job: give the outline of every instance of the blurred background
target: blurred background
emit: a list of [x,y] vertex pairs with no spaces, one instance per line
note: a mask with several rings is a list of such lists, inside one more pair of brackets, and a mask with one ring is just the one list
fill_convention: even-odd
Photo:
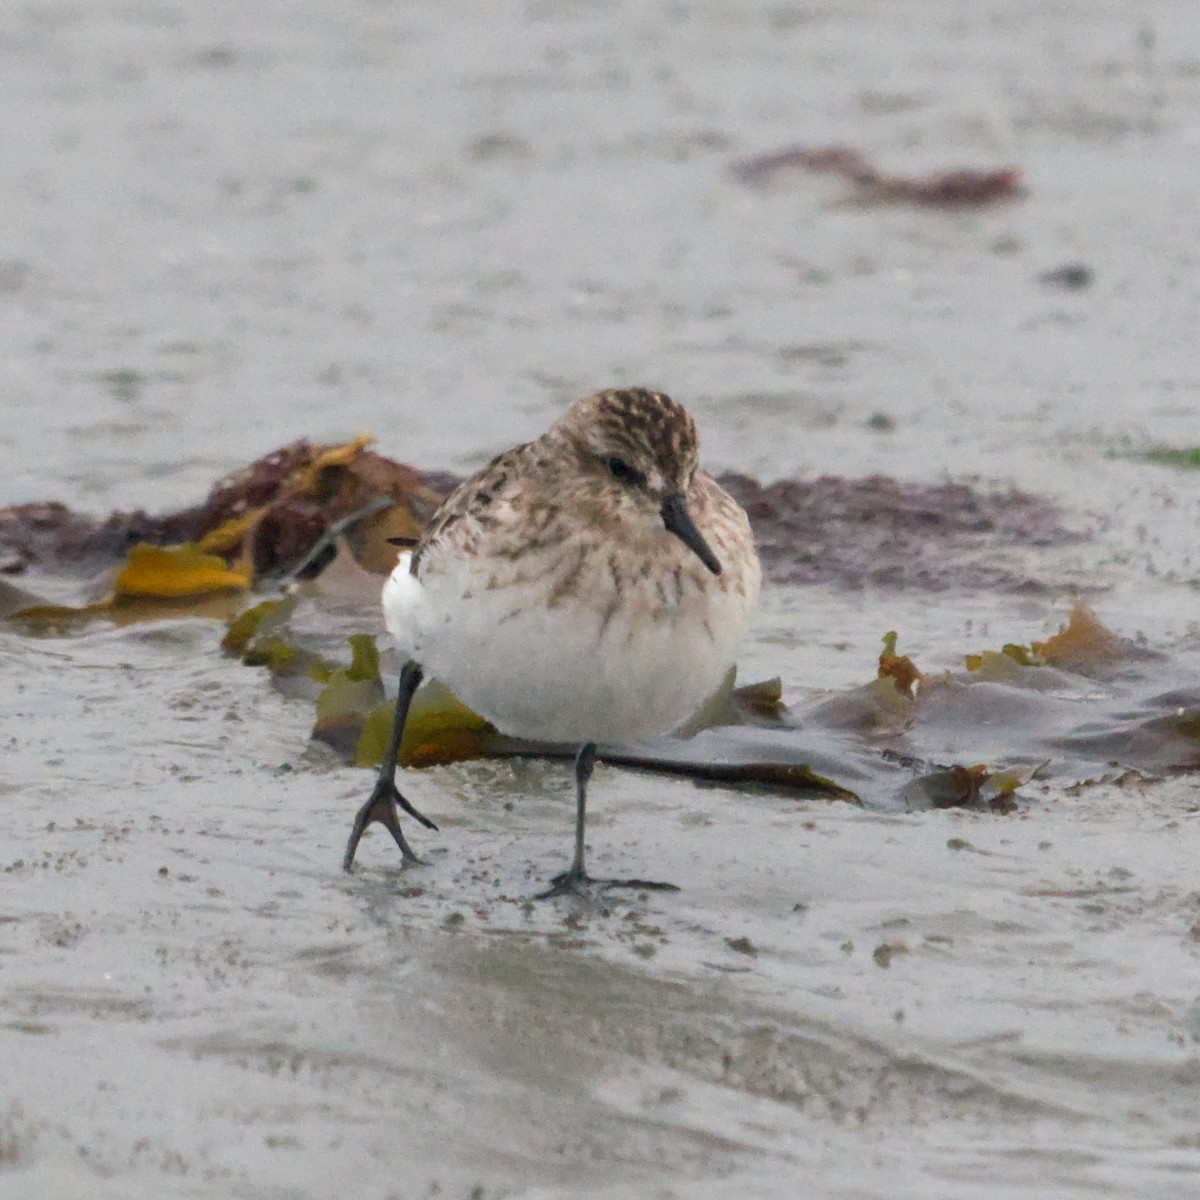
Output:
[[[540,429],[571,400],[604,385],[635,382],[667,390],[697,410],[708,462],[762,476],[882,470],[917,479],[972,475],[1071,489],[1051,466],[1128,440],[1196,438],[1196,156],[1200,134],[1200,16],[1191,0],[889,4],[882,0],[706,2],[309,0],[255,4],[33,0],[0,13],[0,338],[5,502],[53,498],[89,508],[170,507],[198,499],[217,476],[298,436],[336,440],[370,429],[385,454],[459,472]],[[851,147],[881,172],[913,176],[955,168],[1019,170],[1025,196],[963,212],[864,202],[844,179],[792,169],[747,182],[734,166],[783,147]]]

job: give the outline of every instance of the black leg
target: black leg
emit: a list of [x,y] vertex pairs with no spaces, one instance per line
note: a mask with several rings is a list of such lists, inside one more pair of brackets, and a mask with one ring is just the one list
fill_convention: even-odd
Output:
[[412,659],[403,665],[399,680],[399,690],[389,745],[371,795],[355,817],[343,860],[343,869],[350,872],[361,836],[368,826],[377,822],[383,824],[391,834],[407,862],[421,862],[408,844],[402,832],[397,812],[397,806],[428,828],[436,830],[437,826],[412,806],[396,787],[395,778],[398,753],[411,701],[423,678],[422,667]]
[[567,874],[586,881],[585,858],[586,790],[594,771],[597,749],[595,743],[588,742],[581,746],[575,760],[576,800],[576,817],[575,848],[572,864]]
[[589,898],[590,889],[628,888],[642,890],[679,890],[676,885],[640,879],[616,880],[593,880],[587,875],[585,864],[586,789],[594,771],[597,749],[595,743],[587,742],[582,745],[575,759],[576,807],[575,849],[572,863],[568,870],[553,878],[549,889],[537,895],[536,899],[545,899],[567,894]]

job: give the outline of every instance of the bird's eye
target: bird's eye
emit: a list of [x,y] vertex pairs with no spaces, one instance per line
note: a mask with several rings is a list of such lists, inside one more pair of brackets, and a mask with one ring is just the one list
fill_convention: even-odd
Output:
[[613,456],[605,459],[604,464],[614,479],[624,482],[632,479],[634,475],[633,469],[620,457]]

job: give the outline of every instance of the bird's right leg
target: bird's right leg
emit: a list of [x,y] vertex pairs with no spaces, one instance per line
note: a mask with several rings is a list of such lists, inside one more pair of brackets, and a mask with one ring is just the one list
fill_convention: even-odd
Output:
[[436,824],[414,808],[398,790],[395,779],[398,754],[411,701],[423,678],[422,668],[417,662],[410,660],[404,664],[399,676],[399,689],[389,745],[371,795],[356,815],[343,859],[343,870],[351,870],[358,845],[364,831],[372,823],[381,823],[388,829],[406,861],[417,863],[421,861],[408,844],[401,829],[397,811],[397,806],[428,828],[437,830]]

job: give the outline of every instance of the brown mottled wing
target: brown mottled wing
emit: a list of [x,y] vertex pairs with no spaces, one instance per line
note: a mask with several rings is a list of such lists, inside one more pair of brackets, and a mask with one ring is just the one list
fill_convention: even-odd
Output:
[[450,494],[434,514],[411,557],[410,572],[416,578],[422,557],[431,544],[452,533],[455,526],[467,517],[479,514],[510,486],[517,473],[517,465],[528,444],[522,444],[498,455],[476,473],[465,480]]

